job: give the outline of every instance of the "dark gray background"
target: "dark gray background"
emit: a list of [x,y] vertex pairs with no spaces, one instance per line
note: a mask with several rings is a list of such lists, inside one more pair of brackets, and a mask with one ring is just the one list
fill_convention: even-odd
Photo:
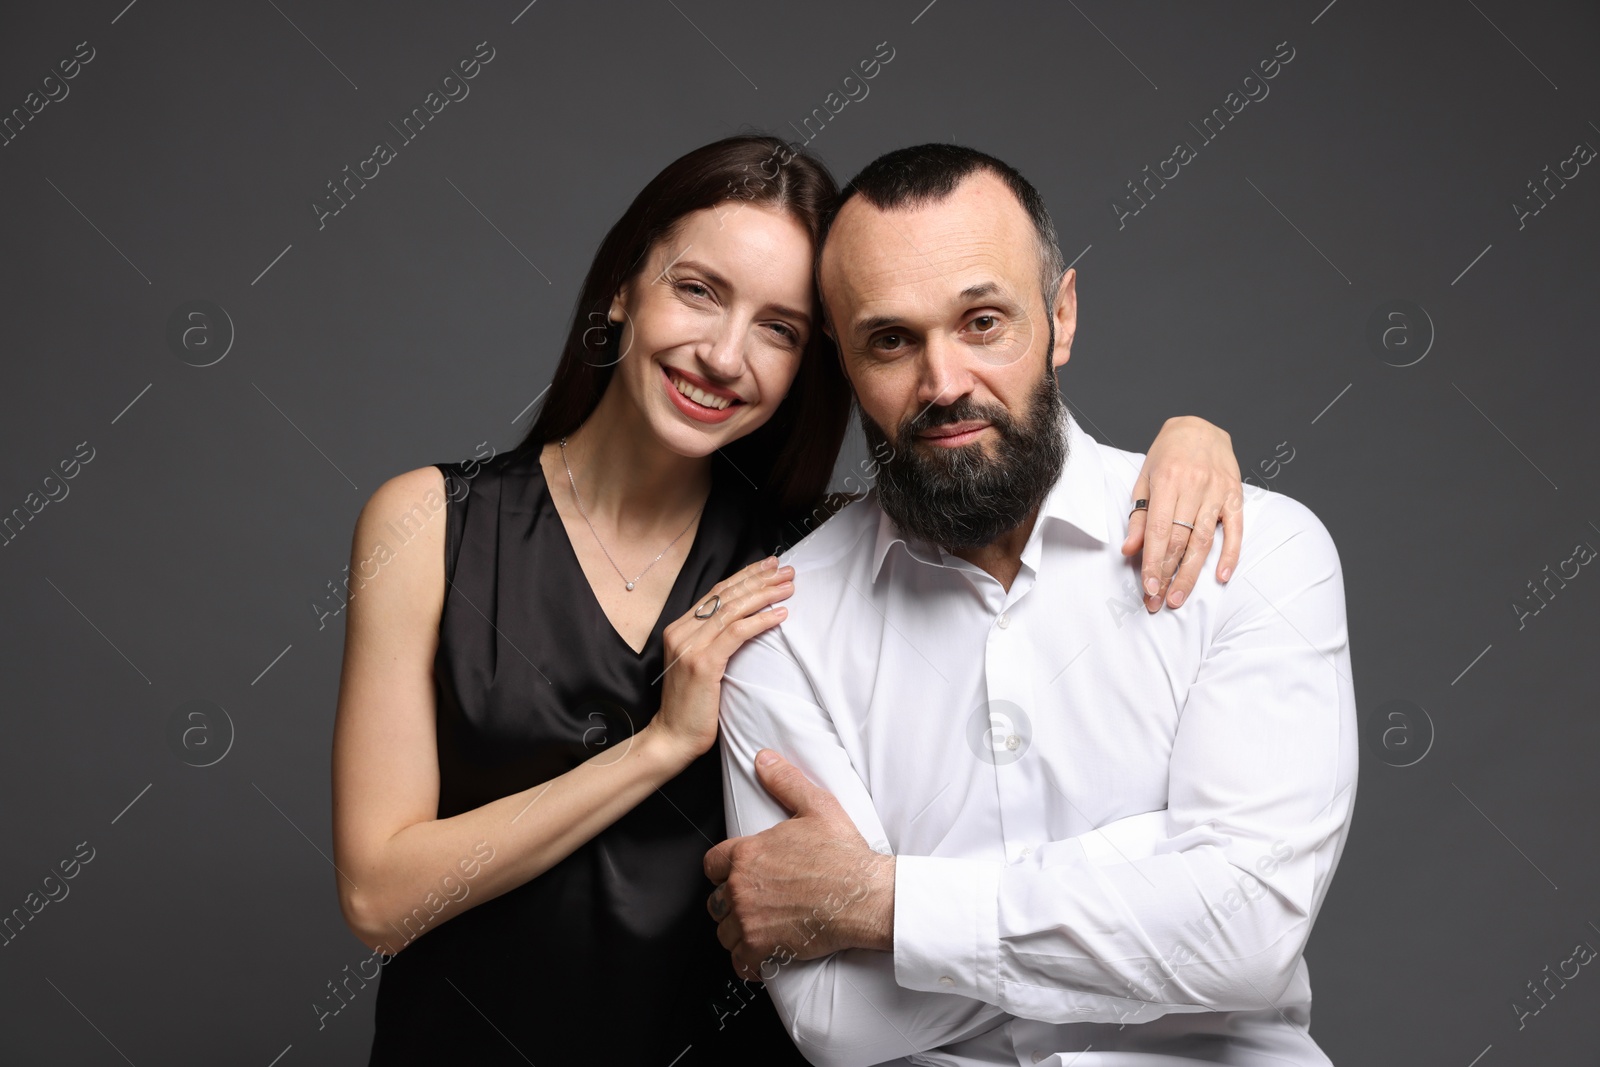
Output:
[[[295,0],[236,4],[12,4],[0,23],[0,113],[10,113],[84,39],[97,55],[0,155],[5,374],[0,514],[10,514],[84,440],[95,457],[0,553],[5,612],[2,915],[86,840],[95,857],[0,955],[0,1061],[75,1064],[366,1062],[372,988],[319,1029],[314,1006],[340,971],[370,954],[341,924],[330,860],[329,750],[344,624],[313,609],[343,572],[356,512],[381,481],[409,468],[515,444],[548,377],[584,270],[602,234],[650,174],[694,145],[755,126],[785,135],[885,40],[895,58],[810,144],[844,179],[881,150],[951,138],[1005,157],[1042,188],[1080,278],[1081,330],[1063,382],[1074,409],[1099,439],[1142,452],[1167,415],[1200,413],[1231,431],[1243,468],[1310,506],[1333,533],[1343,561],[1364,748],[1353,833],[1307,952],[1316,995],[1312,1034],[1341,1066],[1600,1063],[1600,975],[1589,965],[1519,1031],[1512,1001],[1583,942],[1600,948],[1594,661],[1600,579],[1588,565],[1520,628],[1513,604],[1584,542],[1600,548],[1593,410],[1600,165],[1589,165],[1519,230],[1512,202],[1581,140],[1600,148],[1596,8],[1576,3],[1322,1],[1217,5],[1005,4],[957,0],[759,5],[718,0],[317,5]],[[311,202],[483,40],[497,52],[471,86],[320,232]],[[1286,40],[1296,56],[1190,165],[1119,231],[1109,204]],[[201,369],[184,362],[165,339],[170,315],[197,298],[225,308],[235,335],[226,359]],[[194,699],[222,707],[214,717],[214,766],[187,766],[169,739],[173,710]],[[1395,299],[1413,301],[1404,350],[1369,344],[1368,318]],[[1390,701],[1412,701],[1410,720],[1383,719]],[[619,996],[645,996],[618,967]]]

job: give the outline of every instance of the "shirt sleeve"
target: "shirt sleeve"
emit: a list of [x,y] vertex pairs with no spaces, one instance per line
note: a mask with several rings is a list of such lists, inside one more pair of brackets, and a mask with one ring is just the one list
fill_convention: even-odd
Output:
[[[720,738],[728,835],[752,835],[789,818],[788,812],[768,794],[754,773],[754,757],[762,747],[774,748],[811,780],[835,795],[869,845],[887,852],[886,837],[877,812],[827,713],[817,703],[808,681],[774,630],[747,642],[730,660],[722,686]],[[982,1032],[1004,1021],[1002,1010],[969,997],[907,989],[897,984],[891,953],[851,948],[819,959],[787,961],[764,983],[793,1041],[810,1063],[832,1067],[875,1064],[917,1053]]]
[[[874,1064],[932,1049],[987,1031],[1011,1018],[1002,1008],[973,996],[963,996],[934,980],[933,990],[910,989],[898,982],[893,954],[853,948],[819,959],[784,963],[765,984],[793,1041],[811,1063],[831,1067]],[[722,686],[720,742],[728,835],[753,835],[790,817],[766,791],[754,773],[754,755],[765,746],[777,751],[811,779],[835,796],[870,846],[888,852],[887,838],[868,791],[841,741],[830,715],[819,705],[809,682],[775,630],[751,640],[731,658]],[[1127,817],[1055,846],[1097,863],[1120,862],[1149,853],[1153,842],[1165,839],[1164,810]],[[842,877],[840,896],[849,892]]]
[[1254,533],[1263,554],[1236,574],[1218,600],[1218,622],[1183,704],[1171,751],[1167,808],[1124,834],[1095,843],[1095,834],[1047,844],[1026,863],[1009,865],[957,858],[904,856],[897,858],[893,957],[896,981],[907,989],[950,990],[1025,1018],[1048,1022],[1144,1022],[1168,1013],[1262,1009],[1274,1003],[1290,985],[1343,846],[1354,799],[1357,767],[1356,726],[1341,569],[1333,542],[1314,514],[1294,500],[1279,496]]

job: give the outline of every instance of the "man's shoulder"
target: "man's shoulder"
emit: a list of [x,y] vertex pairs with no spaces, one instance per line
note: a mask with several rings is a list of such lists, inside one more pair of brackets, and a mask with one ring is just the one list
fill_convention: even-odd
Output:
[[864,494],[852,496],[839,494],[830,500],[828,507],[818,509],[808,520],[811,529],[796,543],[780,554],[780,564],[794,566],[797,575],[852,566],[870,558],[882,513],[877,503],[875,489]]
[[1303,502],[1282,492],[1248,484],[1244,485],[1243,520],[1243,542],[1236,572],[1229,584],[1237,583],[1270,558],[1300,570],[1302,577],[1316,577],[1307,571],[1325,574],[1342,572],[1336,545],[1327,527],[1312,509]]
[[763,663],[758,674],[778,669],[771,658],[775,656],[791,664],[784,671],[815,658],[836,634],[836,628],[853,616],[843,608],[848,600],[872,591],[872,563],[881,513],[874,490],[850,500],[810,529],[803,538],[779,555],[780,564],[795,567],[794,590],[782,603],[789,614],[780,624],[753,637],[732,654],[727,667],[728,677],[737,677]]

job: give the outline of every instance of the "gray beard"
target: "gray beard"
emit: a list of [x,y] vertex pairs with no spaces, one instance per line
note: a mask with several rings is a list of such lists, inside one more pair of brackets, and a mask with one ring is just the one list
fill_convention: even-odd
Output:
[[[1043,501],[1059,477],[1069,451],[1061,415],[1064,403],[1052,369],[1032,392],[1028,414],[1018,421],[999,405],[980,406],[965,395],[952,405],[930,407],[901,426],[894,441],[862,410],[862,429],[874,456],[882,445],[890,445],[891,457],[880,464],[877,485],[879,505],[902,532],[950,550],[973,549],[994,543],[1001,535],[1019,526]],[[996,458],[988,459],[980,442],[947,449],[918,443],[917,432],[970,419],[990,421],[999,435]]]

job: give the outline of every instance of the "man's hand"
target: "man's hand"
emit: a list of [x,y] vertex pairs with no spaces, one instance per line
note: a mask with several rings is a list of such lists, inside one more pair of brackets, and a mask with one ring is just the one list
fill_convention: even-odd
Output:
[[718,924],[718,940],[731,954],[735,972],[747,980],[771,980],[785,962],[818,958],[848,947],[893,950],[894,857],[873,852],[836,799],[769,748],[756,755],[756,775],[768,792],[794,814],[789,819],[755,835],[727,840],[706,852],[704,872],[718,886],[708,898],[707,909]]

